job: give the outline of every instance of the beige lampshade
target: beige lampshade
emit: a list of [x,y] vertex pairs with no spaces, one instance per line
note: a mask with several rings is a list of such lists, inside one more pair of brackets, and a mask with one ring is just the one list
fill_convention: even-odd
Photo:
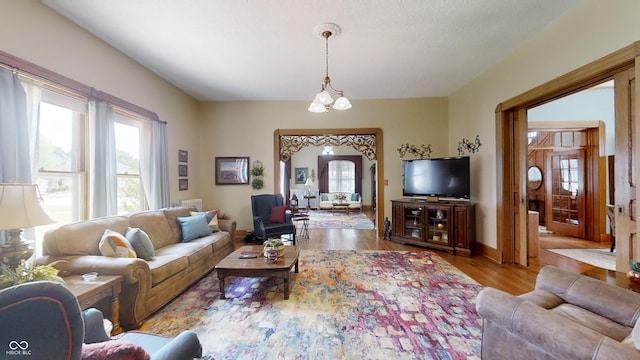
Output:
[[0,183],[0,229],[3,230],[25,228],[35,227],[36,226],[50,224],[54,222],[45,212],[41,206],[38,197],[36,185],[32,184]]

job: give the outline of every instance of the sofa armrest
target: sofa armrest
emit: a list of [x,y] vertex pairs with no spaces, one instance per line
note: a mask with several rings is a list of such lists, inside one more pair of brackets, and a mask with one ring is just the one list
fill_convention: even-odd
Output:
[[234,241],[235,233],[237,227],[237,223],[235,220],[231,220],[219,219],[218,223],[220,230],[225,231],[229,233],[232,241]]
[[141,281],[140,277],[145,275],[147,283],[151,283],[151,274],[148,263],[144,260],[137,258],[116,258],[103,256],[89,255],[75,255],[62,257],[52,256],[40,256],[36,258],[36,264],[49,264],[55,261],[65,260],[56,266],[57,269],[74,274],[82,274],[90,272],[97,272],[103,275],[121,275],[123,278],[123,283],[127,284],[136,283]]
[[[476,306],[478,312],[484,323],[483,328],[487,329],[487,323],[491,323],[509,334],[546,352],[550,358],[565,359],[640,359],[640,353],[632,346],[623,344],[576,323],[571,320],[553,312],[542,308],[530,302],[493,288],[485,288],[478,294]],[[485,337],[492,335],[483,333],[483,348]],[[491,327],[494,332],[495,327]]]
[[536,282],[536,290],[543,290],[548,291],[558,296],[568,303],[578,306],[629,327],[633,327],[640,316],[640,294],[619,287],[587,276],[563,270],[553,266],[546,266],[539,272]]

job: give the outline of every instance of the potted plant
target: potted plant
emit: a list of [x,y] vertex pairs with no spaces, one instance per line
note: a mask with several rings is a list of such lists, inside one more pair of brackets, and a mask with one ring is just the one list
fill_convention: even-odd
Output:
[[254,178],[251,183],[252,188],[257,190],[261,189],[264,185],[264,181],[260,178]]
[[280,257],[284,256],[285,248],[284,244],[280,238],[269,238],[263,243],[264,247],[264,254],[266,258],[269,250],[276,250],[278,253],[278,257]]
[[346,196],[343,192],[336,194],[335,197],[336,200],[341,203],[345,201],[346,200]]
[[47,265],[36,265],[33,263],[22,263],[14,269],[6,267],[0,268],[0,289],[2,289],[24,283],[36,281],[50,281],[59,283],[66,286],[65,281],[58,274],[59,270],[55,268],[55,266],[65,261],[57,261]]
[[264,167],[260,166],[255,166],[251,168],[250,172],[252,176],[262,176],[264,172]]

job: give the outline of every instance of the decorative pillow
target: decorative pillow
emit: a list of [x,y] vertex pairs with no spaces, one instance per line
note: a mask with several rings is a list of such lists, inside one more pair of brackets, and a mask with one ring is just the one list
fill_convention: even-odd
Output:
[[[218,219],[218,211],[216,210],[208,210],[210,211],[202,212],[203,215],[204,213],[209,227],[215,232],[220,230]],[[202,214],[199,212],[191,212],[190,214],[193,216],[198,214]]]
[[327,194],[324,193],[320,195],[321,201],[329,201],[329,198]]
[[357,193],[352,193],[351,197],[351,201],[357,201],[355,202],[359,201],[359,194]]
[[147,233],[142,230],[138,228],[133,228],[129,227],[125,232],[125,237],[130,243],[134,249],[138,257],[147,260],[151,260],[154,258],[155,254],[153,245]]
[[103,234],[100,241],[99,246],[99,250],[102,256],[117,257],[126,257],[133,258],[137,257],[136,253],[134,249],[127,239],[121,234],[110,229],[106,229]]
[[271,223],[285,223],[285,217],[286,211],[288,207],[286,206],[272,206],[271,209],[269,221]]
[[82,345],[82,350],[81,359],[86,360],[99,360],[108,359],[131,360],[150,360],[150,355],[142,347],[131,342],[122,340],[111,340],[102,342]]
[[208,223],[206,218],[206,214],[202,213],[195,214],[197,215],[186,217],[178,217],[177,220],[181,226],[183,242],[187,242],[195,239],[200,237],[210,235],[212,232],[211,228],[209,228]]

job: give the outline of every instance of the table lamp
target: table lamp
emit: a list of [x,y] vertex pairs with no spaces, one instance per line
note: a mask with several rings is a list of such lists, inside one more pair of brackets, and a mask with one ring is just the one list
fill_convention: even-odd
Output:
[[33,255],[34,249],[30,247],[33,241],[23,241],[20,236],[23,228],[29,228],[41,225],[50,224],[54,222],[45,212],[40,205],[36,185],[32,184],[4,183],[0,183],[0,230],[7,230],[8,238],[4,245],[0,245],[0,262],[12,268],[17,267],[22,261],[27,259]]
[[307,193],[306,195],[310,196],[311,194],[311,187],[313,184],[313,180],[311,178],[307,178],[305,184],[307,187]]

